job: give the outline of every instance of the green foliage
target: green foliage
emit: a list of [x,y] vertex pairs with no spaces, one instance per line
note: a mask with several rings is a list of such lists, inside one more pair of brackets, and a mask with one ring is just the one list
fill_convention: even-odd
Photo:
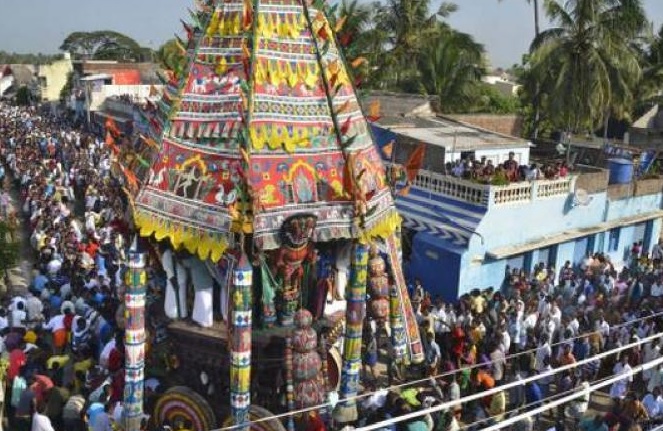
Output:
[[475,42],[471,36],[456,31],[440,23],[437,30],[431,42],[422,47],[422,54],[419,58],[418,69],[419,74],[416,78],[421,92],[439,97],[439,107],[442,112],[450,113],[471,111],[480,99],[482,86],[481,77],[485,71],[482,65],[482,60],[484,52],[482,45]]
[[167,70],[172,71],[178,79],[183,75],[187,62],[187,55],[178,47],[177,40],[173,38],[169,40],[158,49],[155,55],[156,60]]
[[130,62],[151,61],[151,50],[141,47],[135,40],[130,37],[118,32],[105,30],[106,31],[82,32],[75,32],[67,36],[60,47],[60,50],[70,52],[75,58],[82,59],[107,60]]
[[13,233],[13,229],[5,220],[0,220],[0,275],[7,276],[7,270],[17,264],[20,258],[20,243],[13,240],[14,237],[9,236]]
[[37,54],[29,54],[11,53],[4,51],[0,51],[0,64],[21,64],[40,65],[47,64],[62,58],[62,54],[51,55],[39,53]]
[[63,88],[61,89],[59,97],[60,101],[64,103],[71,95],[73,89],[74,83],[74,74],[73,72],[69,72],[67,76],[67,79],[65,84]]
[[28,87],[27,86],[23,86],[18,89],[18,90],[16,94],[16,103],[21,106],[25,106],[30,105],[32,99],[32,95]]
[[482,82],[478,87],[479,93],[478,99],[474,108],[474,112],[479,113],[502,114],[517,114],[521,112],[521,102],[518,97],[505,95],[494,86]]
[[539,99],[541,109],[546,111],[545,116],[559,129],[581,132],[594,129],[605,122],[611,116],[619,119],[626,118],[635,100],[635,89],[642,76],[638,53],[632,42],[646,29],[646,17],[639,1],[585,0],[547,0],[545,4],[546,13],[551,21],[557,26],[544,31],[532,42],[530,69],[528,73],[530,93]]

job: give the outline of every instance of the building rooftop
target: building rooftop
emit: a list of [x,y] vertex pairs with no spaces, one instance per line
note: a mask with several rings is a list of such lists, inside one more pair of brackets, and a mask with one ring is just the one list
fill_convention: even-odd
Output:
[[[428,119],[428,127],[412,127],[386,126],[394,132],[421,142],[450,150],[461,151],[471,151],[479,149],[524,148],[529,148],[530,143],[524,139],[511,136],[503,135],[459,122],[440,118]],[[382,125],[381,121],[377,123]]]

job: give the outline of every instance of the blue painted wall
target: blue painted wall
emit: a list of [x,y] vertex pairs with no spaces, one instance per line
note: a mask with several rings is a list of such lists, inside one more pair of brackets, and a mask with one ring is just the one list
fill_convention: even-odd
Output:
[[[418,243],[415,236],[415,249],[422,248],[412,260],[412,275],[421,277],[427,289],[450,300],[476,288],[500,287],[503,282],[508,259],[494,261],[487,258],[485,253],[493,249],[536,241],[571,230],[594,227],[602,222],[611,221],[654,211],[661,208],[662,193],[610,201],[605,193],[593,194],[593,200],[589,205],[570,209],[569,197],[538,199],[530,203],[492,206],[477,226],[477,232],[483,237],[483,241],[477,236],[471,237],[467,249],[445,250],[435,244],[435,237],[427,236]],[[641,239],[635,226],[624,226],[619,229],[619,239],[616,251],[610,248],[610,236],[607,231],[556,245],[554,263],[557,270],[568,260],[575,265],[580,264],[587,251],[608,253],[613,261],[619,263],[627,260],[633,242]],[[538,250],[532,250],[524,255],[522,260],[526,271],[531,271],[533,265],[539,263],[542,253]],[[651,241],[644,245],[650,249],[660,236],[663,223],[659,219],[651,222]]]

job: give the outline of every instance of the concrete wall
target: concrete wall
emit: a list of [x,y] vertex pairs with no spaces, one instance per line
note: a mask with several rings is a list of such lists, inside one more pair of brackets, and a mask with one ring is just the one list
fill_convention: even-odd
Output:
[[43,101],[54,102],[59,101],[61,91],[67,81],[68,74],[73,71],[73,65],[71,59],[66,57],[65,59],[56,61],[50,64],[40,66],[38,74],[40,81],[45,80],[45,85],[41,85],[41,96]]
[[594,194],[592,201],[586,206],[579,206],[570,210],[571,195],[566,196],[535,200],[528,203],[520,203],[493,207],[482,220],[477,230],[484,237],[489,249],[526,243],[540,239],[547,236],[559,234],[569,230],[593,227],[604,221],[604,214],[606,198],[606,193]]
[[504,135],[515,136],[521,136],[523,127],[523,118],[518,115],[502,115],[480,114],[469,114],[467,115],[446,115],[446,117],[484,129],[496,132]]
[[[609,200],[606,191],[592,194],[592,202],[588,205],[569,209],[569,199],[561,198],[551,198],[535,200],[529,203],[497,206],[491,208],[479,225],[477,230],[483,237],[483,245],[481,239],[472,237],[468,249],[461,255],[458,296],[468,292],[475,288],[501,287],[508,259],[492,260],[486,256],[486,252],[496,248],[543,240],[547,237],[558,235],[570,230],[594,227],[601,223],[635,216],[661,209],[663,195],[658,193],[615,200]],[[645,240],[645,249],[650,250],[661,234],[662,221],[657,219],[637,224],[642,226],[639,230],[635,224],[619,227],[619,240],[616,247],[611,247],[610,232],[602,232],[553,245],[553,258],[549,258],[558,270],[567,260],[579,265],[588,248],[590,252],[604,252],[618,265],[627,262],[633,242]],[[541,251],[536,249],[523,254],[524,269],[528,271],[543,258]],[[648,224],[646,229],[642,223]]]

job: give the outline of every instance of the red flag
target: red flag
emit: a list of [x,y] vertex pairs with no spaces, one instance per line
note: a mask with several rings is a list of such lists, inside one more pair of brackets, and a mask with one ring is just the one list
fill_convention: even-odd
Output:
[[116,137],[122,134],[117,126],[117,125],[113,119],[113,118],[108,117],[105,123],[105,127],[107,131],[111,133]]
[[106,136],[106,140],[105,142],[108,147],[112,150],[115,155],[119,154],[120,152],[119,148],[115,145],[115,140],[109,130]]
[[425,144],[419,144],[409,158],[405,165],[406,170],[407,174],[407,179],[410,183],[414,181],[417,175],[419,170],[422,167],[425,155]]

